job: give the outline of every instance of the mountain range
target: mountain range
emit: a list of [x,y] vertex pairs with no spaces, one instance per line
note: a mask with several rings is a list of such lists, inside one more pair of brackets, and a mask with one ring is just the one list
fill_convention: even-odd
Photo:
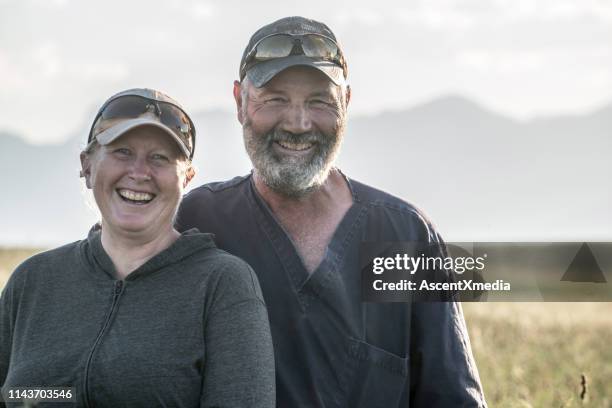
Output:
[[[612,103],[584,115],[565,115],[520,121],[498,114],[466,98],[450,95],[407,109],[350,118],[338,166],[350,177],[385,190],[416,205],[426,212],[449,241],[580,241],[612,239],[612,159]],[[86,142],[84,129],[62,143],[53,145],[29,145],[18,135],[0,131],[0,182],[3,192],[0,202],[0,245],[50,247],[83,238],[98,217],[93,200],[78,177],[80,151]],[[234,113],[221,111],[207,111],[193,115],[198,134],[195,158],[198,174],[191,186],[244,174],[250,170],[250,164],[242,144],[241,130]]]

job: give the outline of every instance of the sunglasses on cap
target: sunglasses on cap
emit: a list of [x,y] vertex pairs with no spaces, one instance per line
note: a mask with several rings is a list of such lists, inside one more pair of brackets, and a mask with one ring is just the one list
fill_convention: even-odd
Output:
[[[97,135],[117,124],[117,120],[135,119],[147,113],[155,115],[161,123],[171,130],[181,141],[185,146],[189,152],[189,160],[193,158],[195,147],[195,129],[190,118],[182,109],[171,103],[148,98],[143,96],[135,95],[123,95],[107,102],[100,110],[93,122],[88,138],[88,144]],[[108,124],[103,123],[109,120]]]
[[296,35],[283,33],[269,35],[263,38],[256,43],[248,53],[240,70],[240,77],[241,81],[246,75],[246,72],[255,64],[269,60],[287,57],[291,55],[295,55],[297,51],[305,56],[322,60],[333,62],[343,68],[345,78],[347,74],[345,61],[341,51],[336,42],[331,38],[318,34],[308,34]]

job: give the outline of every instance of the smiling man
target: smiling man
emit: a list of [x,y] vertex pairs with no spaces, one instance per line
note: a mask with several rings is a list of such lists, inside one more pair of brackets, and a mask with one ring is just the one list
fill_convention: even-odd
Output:
[[257,272],[268,308],[274,345],[277,374],[277,406],[282,407],[417,407],[485,406],[483,395],[460,306],[454,302],[424,303],[361,303],[359,248],[361,242],[421,241],[444,252],[442,240],[427,219],[411,205],[397,198],[351,179],[334,166],[343,138],[351,92],[346,80],[348,72],[345,58],[333,32],[325,24],[300,17],[288,17],[265,26],[253,34],[244,52],[240,66],[240,81],[234,82],[234,95],[246,149],[254,168],[251,174],[225,182],[208,184],[193,190],[183,200],[177,219],[179,230],[195,227],[214,234],[220,247],[246,260]]

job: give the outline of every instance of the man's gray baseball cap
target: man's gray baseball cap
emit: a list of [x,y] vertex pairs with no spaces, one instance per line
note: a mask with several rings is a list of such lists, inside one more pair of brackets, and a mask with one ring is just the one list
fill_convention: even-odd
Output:
[[298,16],[293,16],[280,19],[261,28],[254,33],[245,49],[241,60],[239,76],[241,82],[247,75],[252,84],[258,88],[264,85],[276,75],[286,69],[293,66],[307,66],[315,68],[322,72],[333,82],[337,85],[342,84],[346,79],[348,72],[345,62],[341,63],[318,58],[309,57],[303,54],[286,56],[256,63],[244,70],[246,60],[253,49],[262,39],[277,34],[287,34],[297,36],[311,34],[319,35],[329,38],[336,44],[339,54],[343,54],[339,43],[331,29],[324,23]]

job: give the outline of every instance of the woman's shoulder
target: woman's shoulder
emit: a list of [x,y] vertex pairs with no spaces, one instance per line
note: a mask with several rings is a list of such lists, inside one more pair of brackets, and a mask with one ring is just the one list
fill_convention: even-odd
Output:
[[56,248],[47,250],[34,255],[22,262],[18,267],[18,269],[22,268],[27,269],[36,266],[43,266],[52,265],[58,263],[64,263],[68,261],[70,257],[78,254],[79,248],[83,241],[79,240]]
[[35,276],[36,278],[49,276],[48,271],[58,270],[59,265],[63,270],[73,262],[78,262],[79,253],[79,249],[83,241],[76,241],[71,243],[52,249],[41,252],[28,258],[18,265],[11,275],[7,283],[7,286],[19,284],[24,284],[30,277]]

